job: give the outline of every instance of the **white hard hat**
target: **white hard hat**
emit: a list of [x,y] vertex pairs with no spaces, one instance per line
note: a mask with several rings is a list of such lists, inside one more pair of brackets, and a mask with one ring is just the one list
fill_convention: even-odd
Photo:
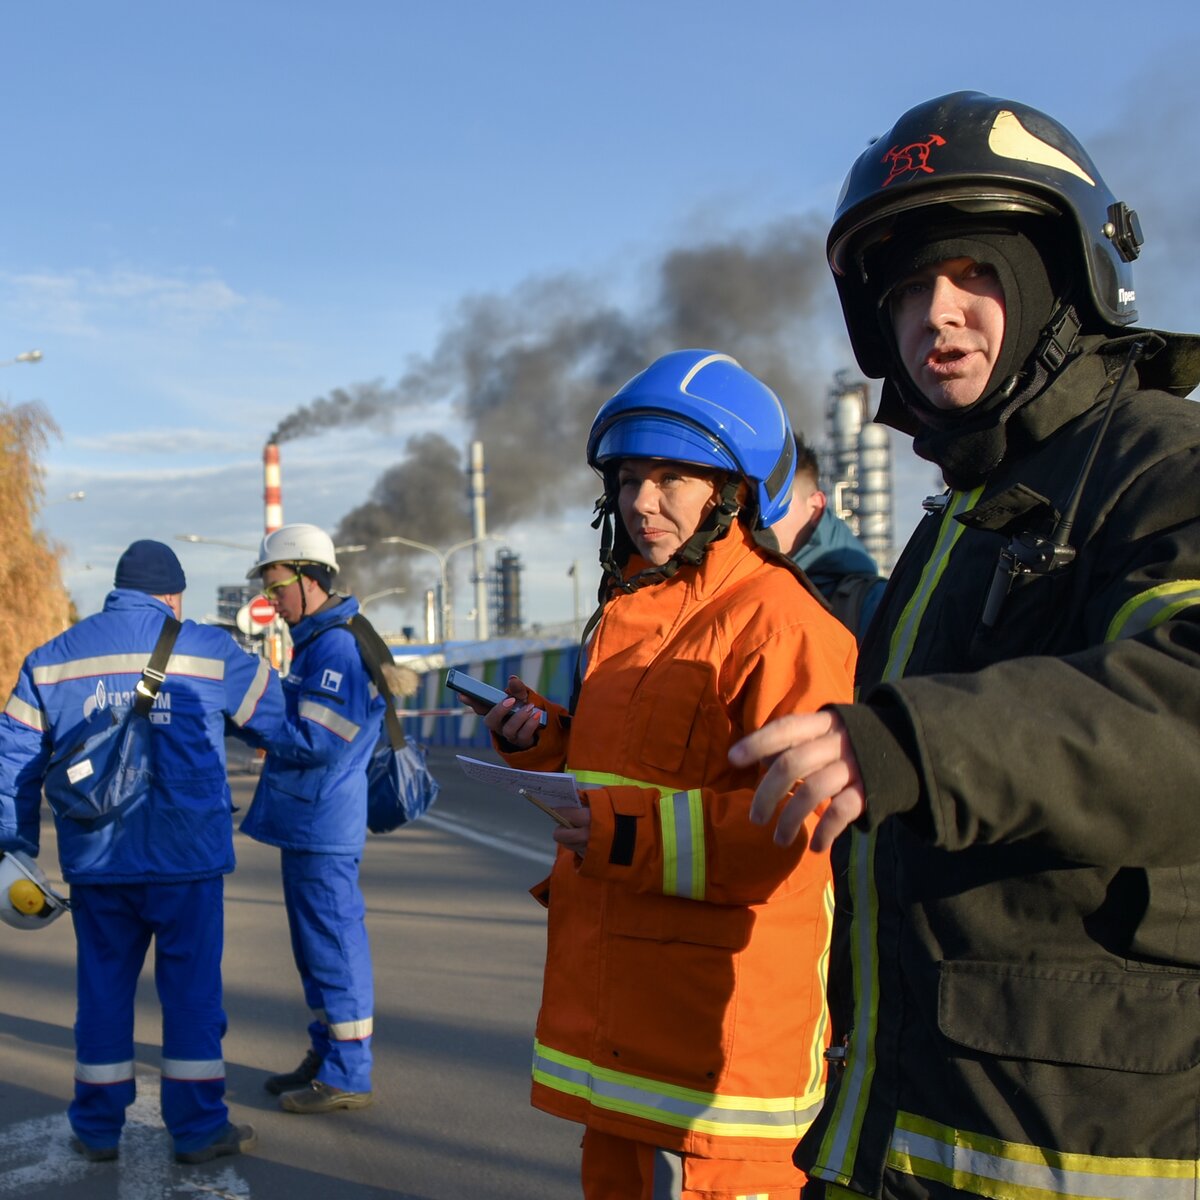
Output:
[[35,861],[23,852],[11,851],[0,855],[0,920],[15,928],[25,930],[40,929],[49,925],[69,907],[69,901],[54,892],[47,878]]
[[298,523],[284,525],[263,537],[255,565],[247,572],[247,579],[252,580],[259,577],[266,566],[279,563],[312,563],[327,567],[334,575],[339,569],[332,540],[327,533],[315,525]]

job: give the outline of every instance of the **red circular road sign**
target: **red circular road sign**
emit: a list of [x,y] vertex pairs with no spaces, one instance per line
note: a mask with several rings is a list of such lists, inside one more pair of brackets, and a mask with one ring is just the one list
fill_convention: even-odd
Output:
[[264,596],[258,596],[250,601],[248,609],[249,617],[254,624],[261,626],[269,625],[274,619],[276,614],[272,602]]

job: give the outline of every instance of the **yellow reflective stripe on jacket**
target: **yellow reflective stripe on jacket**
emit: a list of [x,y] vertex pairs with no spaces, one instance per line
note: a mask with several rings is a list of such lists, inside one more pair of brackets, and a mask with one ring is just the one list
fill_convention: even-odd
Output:
[[879,1001],[879,978],[876,939],[878,901],[873,869],[876,831],[865,833],[851,828],[850,858],[847,880],[850,895],[849,908],[855,913],[850,932],[850,948],[854,1011],[853,1030],[837,1091],[833,1114],[825,1133],[817,1160],[820,1169],[812,1173],[821,1178],[848,1182],[851,1176],[876,1065],[874,1049]]
[[1200,580],[1179,580],[1157,585],[1140,593],[1125,603],[1116,613],[1105,635],[1105,641],[1109,642],[1146,632],[1191,606],[1200,604]]
[[585,1100],[593,1106],[676,1128],[692,1130],[714,1136],[765,1138],[797,1141],[811,1124],[821,1105],[821,1091],[798,1097],[769,1097],[725,1096],[705,1092],[618,1071],[557,1051],[535,1040],[533,1070],[533,1081],[555,1091]]
[[265,659],[260,659],[255,676],[245,694],[241,703],[231,717],[232,722],[241,728],[253,715],[258,702],[268,686],[270,675],[270,669]]
[[[850,860],[847,880],[852,916],[850,946],[854,1002],[853,1030],[836,1096],[833,1114],[823,1138],[814,1175],[845,1183],[851,1178],[876,1066],[875,1049],[879,1003],[879,973],[877,938],[879,901],[874,875],[876,833],[850,829]],[[934,546],[891,639],[889,656],[881,677],[885,682],[902,678],[914,648],[921,623],[953,549],[965,528],[955,517],[973,508],[983,494],[982,486],[970,492],[953,492],[944,512]]]
[[966,528],[954,518],[974,507],[982,494],[983,485],[970,492],[953,492],[944,512],[933,550],[923,570],[917,586],[904,609],[891,638],[888,663],[883,676],[884,681],[902,677],[915,644],[918,631],[930,599],[945,569],[951,551]]
[[347,719],[327,706],[309,700],[301,701],[298,707],[298,715],[319,725],[348,742],[352,741],[360,729],[359,725]]
[[4,711],[8,715],[19,722],[36,730],[44,732],[47,728],[45,715],[41,709],[23,700],[14,693],[9,698]]
[[706,848],[704,814],[700,789],[681,791],[665,786],[605,772],[572,771],[578,784],[586,786],[633,786],[652,789],[659,794],[659,820],[663,851],[663,895],[676,895],[695,900],[704,900],[706,893]]
[[1194,1160],[1107,1157],[1071,1153],[1001,1140],[949,1127],[900,1111],[892,1137],[888,1165],[901,1172],[995,1200],[1060,1200],[1103,1197],[1107,1200],[1194,1200],[1200,1165]]

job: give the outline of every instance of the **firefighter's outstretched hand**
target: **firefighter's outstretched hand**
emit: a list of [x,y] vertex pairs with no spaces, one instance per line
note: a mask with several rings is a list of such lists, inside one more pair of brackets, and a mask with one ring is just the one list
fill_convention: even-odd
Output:
[[750,821],[764,826],[778,813],[773,841],[782,846],[791,845],[800,833],[806,818],[827,796],[832,801],[813,832],[809,846],[815,851],[822,852],[865,811],[865,798],[858,763],[842,720],[832,710],[781,717],[737,742],[728,755],[735,766],[748,766],[758,762],[770,764],[756,791],[750,811]]

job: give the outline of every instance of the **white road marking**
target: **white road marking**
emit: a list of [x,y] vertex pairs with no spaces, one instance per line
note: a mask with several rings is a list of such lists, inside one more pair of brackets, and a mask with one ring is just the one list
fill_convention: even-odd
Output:
[[421,823],[478,843],[545,866],[553,866],[555,851],[548,849],[543,851],[523,843],[499,836],[483,833],[460,821],[443,815],[430,812],[420,818]]
[[174,1163],[170,1137],[163,1126],[159,1102],[159,1075],[151,1074],[137,1076],[137,1097],[128,1110],[117,1162],[91,1164],[70,1148],[71,1131],[65,1112],[21,1122],[0,1129],[0,1196],[27,1194],[32,1187],[78,1183],[93,1173],[111,1173],[117,1180],[116,1200],[165,1200],[215,1196],[225,1200],[251,1200],[250,1186],[228,1161],[215,1166],[186,1166]]

